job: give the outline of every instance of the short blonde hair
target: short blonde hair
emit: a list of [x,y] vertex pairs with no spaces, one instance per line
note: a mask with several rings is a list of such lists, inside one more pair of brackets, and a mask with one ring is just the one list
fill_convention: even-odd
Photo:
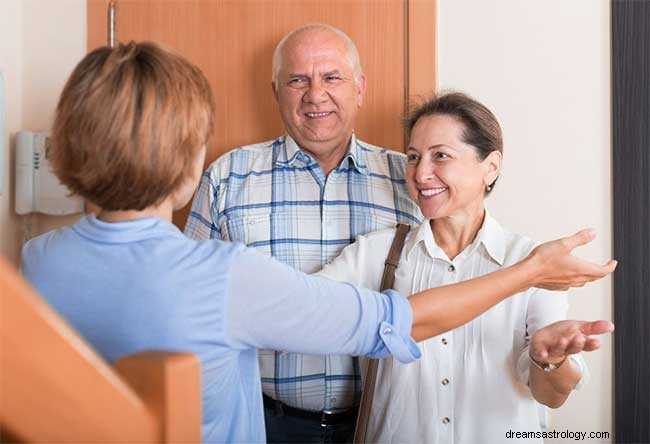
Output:
[[212,133],[215,109],[213,96],[208,81],[198,68],[179,55],[150,42],[130,43],[113,48],[101,47],[86,55],[76,67],[65,85],[57,106],[49,156],[55,173],[70,190],[106,210],[140,210],[160,203],[178,189],[191,174],[195,158]]

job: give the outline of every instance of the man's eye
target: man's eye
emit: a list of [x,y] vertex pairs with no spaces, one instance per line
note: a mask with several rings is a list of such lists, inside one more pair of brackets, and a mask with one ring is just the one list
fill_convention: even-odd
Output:
[[327,76],[326,79],[328,81],[339,81],[343,79],[339,76]]
[[418,158],[418,156],[414,154],[410,154],[408,155],[407,156],[407,161],[411,163],[416,162],[417,162]]
[[450,157],[446,154],[447,153],[439,152],[434,156],[438,159],[444,159]]
[[291,85],[300,85],[304,83],[306,79],[302,78],[293,78],[289,80],[288,84]]

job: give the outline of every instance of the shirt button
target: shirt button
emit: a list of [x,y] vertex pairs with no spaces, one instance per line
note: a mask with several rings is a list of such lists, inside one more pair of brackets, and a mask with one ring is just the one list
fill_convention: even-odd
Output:
[[392,328],[388,327],[387,327],[383,330],[383,334],[387,335],[392,333]]
[[326,262],[327,265],[330,265],[333,261],[332,259],[328,259]]
[[446,338],[442,338],[442,343],[443,345],[447,345],[448,342]]
[[449,272],[453,272],[455,271],[455,267],[452,263],[452,265],[449,265],[448,270]]
[[331,397],[330,400],[330,402],[335,403],[337,400],[337,398],[335,397]]
[[445,378],[441,381],[442,385],[446,385],[445,386],[449,384],[450,380],[449,382],[449,379]]
[[443,424],[447,424],[450,423],[450,419],[448,417],[444,417],[443,419],[442,417],[442,422]]
[[250,220],[249,223],[249,225],[255,225],[255,220]]

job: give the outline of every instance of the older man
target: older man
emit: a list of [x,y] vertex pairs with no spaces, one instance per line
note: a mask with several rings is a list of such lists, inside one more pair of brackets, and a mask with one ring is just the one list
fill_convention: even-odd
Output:
[[[360,234],[394,226],[397,222],[418,223],[421,216],[417,207],[408,197],[404,181],[405,158],[402,154],[375,147],[357,139],[353,131],[357,113],[363,102],[365,82],[355,44],[341,31],[328,25],[310,25],[295,30],[284,37],[277,46],[273,58],[273,90],[287,133],[276,140],[243,147],[227,153],[212,164],[202,178],[186,228],[186,234],[194,238],[218,238],[243,242],[305,272],[317,271]],[[360,381],[357,362],[349,356],[322,356],[301,355],[283,351],[260,351],[260,363],[268,442],[341,442],[350,440],[353,433],[360,393]],[[265,294],[259,294],[259,304],[265,304]],[[289,333],[293,326],[287,323],[286,328]],[[251,270],[251,279],[255,279],[255,270]]]

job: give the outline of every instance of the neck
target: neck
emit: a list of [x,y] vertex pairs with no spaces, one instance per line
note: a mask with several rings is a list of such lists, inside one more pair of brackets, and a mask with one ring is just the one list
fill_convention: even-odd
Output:
[[328,176],[331,171],[338,167],[348,151],[351,138],[351,135],[338,143],[329,142],[329,143],[318,146],[320,144],[314,144],[319,147],[315,152],[307,148],[301,146],[300,148],[314,157],[323,171],[326,177]]
[[431,220],[431,226],[435,239],[436,243],[446,254],[448,258],[453,260],[458,255],[469,245],[475,240],[478,232],[483,224],[485,216],[485,209],[481,200],[480,207],[464,212],[438,219]]
[[171,198],[167,198],[160,205],[148,207],[142,210],[107,211],[101,210],[97,215],[97,219],[107,222],[120,222],[131,221],[147,217],[157,217],[171,222],[172,220],[173,206]]

